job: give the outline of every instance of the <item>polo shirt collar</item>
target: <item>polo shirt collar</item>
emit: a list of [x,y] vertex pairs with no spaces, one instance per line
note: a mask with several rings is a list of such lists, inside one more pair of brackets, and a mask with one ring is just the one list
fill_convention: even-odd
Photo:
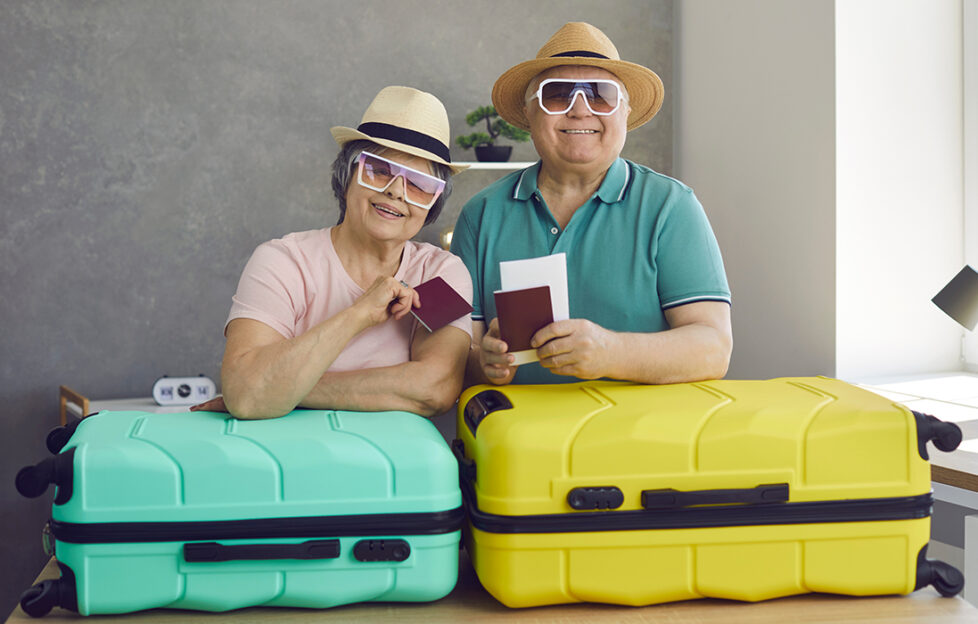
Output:
[[[626,162],[620,157],[613,162],[596,194],[604,203],[615,203],[623,199],[630,177],[630,170]],[[518,178],[513,194],[513,199],[527,201],[538,191],[537,177],[542,161],[537,161],[534,165],[522,171]]]

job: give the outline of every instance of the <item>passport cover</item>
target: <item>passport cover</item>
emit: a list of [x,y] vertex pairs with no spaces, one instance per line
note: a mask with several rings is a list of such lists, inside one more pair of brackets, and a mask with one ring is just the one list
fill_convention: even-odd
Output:
[[537,287],[506,291],[494,291],[494,297],[499,325],[501,339],[506,342],[510,352],[517,356],[516,365],[537,360],[536,354],[530,343],[532,336],[540,329],[554,321],[549,286],[539,286]]
[[411,313],[429,332],[433,332],[461,317],[473,310],[472,306],[442,278],[437,276],[413,288],[419,295],[421,308],[412,308]]

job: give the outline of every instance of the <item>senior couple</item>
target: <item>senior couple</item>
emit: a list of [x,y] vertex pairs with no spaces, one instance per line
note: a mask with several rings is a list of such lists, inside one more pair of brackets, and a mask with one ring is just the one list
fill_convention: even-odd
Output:
[[[516,65],[496,80],[491,97],[501,118],[529,131],[540,160],[533,167],[508,175],[473,197],[459,215],[450,253],[412,240],[424,225],[435,221],[452,191],[451,176],[465,168],[450,163],[448,115],[436,97],[407,87],[386,87],[374,98],[357,128],[336,127],[331,130],[341,149],[332,167],[332,186],[341,211],[337,226],[293,234],[259,245],[243,271],[225,329],[227,341],[222,367],[223,398],[195,409],[228,409],[236,418],[276,418],[298,407],[367,411],[404,410],[431,417],[451,409],[464,384],[549,383],[605,378],[656,384],[723,377],[731,352],[730,295],[718,246],[703,210],[689,187],[619,156],[629,131],[651,120],[663,102],[662,82],[651,69],[621,60],[614,45],[601,31],[586,23],[568,23],[548,40],[534,59]],[[516,366],[499,334],[492,293],[500,288],[499,261],[545,256],[566,251],[571,318],[545,326],[532,337],[540,362]],[[438,275],[473,304],[473,313],[429,334],[408,312],[420,302],[414,287]]]

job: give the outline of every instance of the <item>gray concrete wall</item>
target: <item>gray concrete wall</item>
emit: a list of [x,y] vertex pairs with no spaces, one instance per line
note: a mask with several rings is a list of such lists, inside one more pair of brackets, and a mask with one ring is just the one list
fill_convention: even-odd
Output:
[[[332,224],[337,216],[327,171],[336,151],[328,129],[334,125],[356,125],[365,106],[382,86],[405,83],[437,94],[449,110],[454,135],[465,132],[464,113],[489,101],[490,86],[503,70],[530,57],[565,21],[582,20],[599,26],[615,41],[623,57],[657,69],[666,84],[667,100],[657,119],[631,134],[624,155],[668,174],[672,171],[672,1],[500,0],[482,3],[433,1],[287,2],[274,1],[70,2],[7,0],[0,4],[0,403],[4,433],[0,452],[0,613],[7,614],[43,564],[39,535],[51,498],[27,501],[11,487],[17,469],[42,458],[44,434],[56,423],[58,385],[63,384],[96,398],[147,396],[158,376],[204,373],[217,380],[223,347],[222,326],[240,270],[256,244],[288,232]],[[457,191],[439,222],[425,229],[419,238],[433,243],[467,198],[498,174],[468,171],[457,179]],[[531,145],[518,145],[513,159],[533,159]],[[473,155],[455,147],[455,160],[471,160]]]
[[731,289],[734,346],[728,378],[762,378],[797,375],[834,375],[836,363],[836,246],[835,3],[800,0],[718,0],[676,3],[676,167],[677,175],[693,188],[708,211],[723,254]]

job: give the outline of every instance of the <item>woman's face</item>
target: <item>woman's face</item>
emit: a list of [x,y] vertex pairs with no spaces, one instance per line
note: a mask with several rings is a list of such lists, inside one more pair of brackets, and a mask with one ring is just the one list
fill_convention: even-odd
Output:
[[[385,191],[378,191],[365,187],[359,183],[359,170],[355,170],[346,192],[346,212],[342,224],[349,224],[358,231],[379,241],[390,242],[405,242],[415,236],[424,225],[428,211],[404,201],[405,181],[402,176],[397,177]],[[382,157],[413,169],[435,175],[429,160],[391,149],[378,153]]]

